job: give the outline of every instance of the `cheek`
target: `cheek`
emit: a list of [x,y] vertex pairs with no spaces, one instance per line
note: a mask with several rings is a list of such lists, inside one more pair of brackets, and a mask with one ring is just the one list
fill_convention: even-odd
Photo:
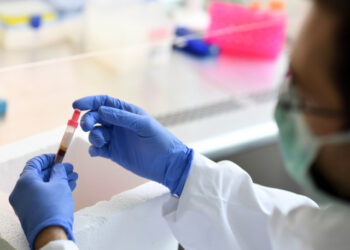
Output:
[[350,189],[350,184],[349,180],[350,172],[350,168],[348,167],[350,163],[350,143],[346,144],[334,145],[327,145],[323,147],[320,151],[316,161],[319,169],[328,180],[336,186],[340,186],[345,187]]
[[343,129],[344,123],[338,119],[329,118],[317,116],[315,115],[305,114],[304,116],[307,124],[314,135],[319,136],[323,136],[332,134],[337,133]]

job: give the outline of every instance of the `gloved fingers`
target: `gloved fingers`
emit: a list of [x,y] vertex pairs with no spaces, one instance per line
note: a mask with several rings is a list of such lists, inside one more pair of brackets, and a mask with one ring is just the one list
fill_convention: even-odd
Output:
[[[53,168],[48,168],[42,171],[42,177],[44,182],[48,182],[49,181],[52,169]],[[62,168],[65,168],[66,172],[67,175],[71,174],[73,172],[73,168],[74,169],[72,164],[68,163],[62,163],[64,164],[60,164]]]
[[72,193],[75,189],[77,185],[76,181],[69,181],[69,183],[68,183],[71,190]]
[[71,172],[71,173],[67,175],[68,179],[68,181],[76,181],[78,178],[78,173],[76,172]]
[[143,131],[145,127],[145,117],[140,115],[135,114],[122,110],[114,108],[103,106],[101,106],[99,110],[99,114],[101,119],[104,121],[116,126],[122,127],[130,130],[142,136],[143,135]]
[[39,179],[43,180],[45,176],[45,174],[53,164],[55,155],[53,154],[45,154],[33,158],[29,160],[26,164],[26,165],[21,174],[21,176],[30,175],[31,175],[38,178]]
[[109,152],[108,145],[103,146],[102,148],[98,148],[94,146],[90,146],[89,149],[89,153],[91,157],[95,157],[99,156],[102,157],[109,158]]
[[98,95],[96,96],[90,96],[86,97],[76,100],[73,104],[73,108],[83,110],[92,110],[96,111],[102,106],[106,106],[124,110],[133,113],[137,114],[144,115],[147,113],[141,109],[141,108],[137,106],[109,96],[105,95]]
[[81,128],[86,132],[90,131],[97,123],[102,123],[102,122],[98,113],[99,112],[94,111],[90,111],[83,115],[80,122]]
[[67,176],[68,176],[73,172],[74,168],[72,164],[70,163],[66,163],[68,162],[64,163],[63,164],[63,165],[66,171]]
[[54,165],[51,171],[50,180],[49,179],[50,183],[52,181],[58,182],[63,181],[67,182],[68,180],[68,178],[65,167],[63,167],[63,164],[57,164],[55,165]]
[[44,182],[48,182],[50,178],[51,170],[51,168],[48,168],[42,171],[42,179]]
[[76,183],[76,182],[78,178],[78,174],[75,172],[73,172],[69,174],[68,177],[68,183],[70,187],[71,191],[75,191],[74,190],[77,184]]
[[100,148],[104,146],[106,144],[110,142],[111,136],[110,129],[107,128],[103,126],[95,126],[91,131],[89,135],[89,139],[90,143],[96,147]]

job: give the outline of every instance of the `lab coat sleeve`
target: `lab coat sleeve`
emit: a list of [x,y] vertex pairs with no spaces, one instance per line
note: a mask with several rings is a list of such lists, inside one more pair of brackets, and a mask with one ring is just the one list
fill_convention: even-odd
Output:
[[303,196],[280,190],[261,186],[253,183],[251,178],[243,169],[231,162],[227,161],[216,163],[199,154],[195,153],[191,169],[180,198],[173,197],[163,205],[163,214],[170,228],[177,239],[186,250],[227,249],[272,249],[272,239],[269,233],[269,221],[276,209],[284,214],[299,206],[317,206],[313,201]]
[[73,241],[67,240],[58,240],[56,241],[52,241],[50,242],[40,249],[41,250],[79,250],[77,246]]

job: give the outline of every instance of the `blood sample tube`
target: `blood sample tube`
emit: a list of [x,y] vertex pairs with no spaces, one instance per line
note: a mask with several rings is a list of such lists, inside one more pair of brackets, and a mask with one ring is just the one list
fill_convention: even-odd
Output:
[[72,117],[68,122],[67,127],[64,134],[62,139],[57,153],[54,160],[55,164],[60,163],[62,162],[64,157],[71,142],[75,131],[78,126],[78,122],[80,115],[80,110],[76,109]]

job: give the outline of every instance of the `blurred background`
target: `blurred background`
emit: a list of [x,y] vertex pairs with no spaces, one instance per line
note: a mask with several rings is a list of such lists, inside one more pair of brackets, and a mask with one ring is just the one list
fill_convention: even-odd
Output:
[[71,105],[75,99],[88,95],[107,94],[141,106],[186,143],[200,152],[215,160],[231,159],[247,170],[258,183],[300,192],[284,171],[278,147],[277,130],[272,116],[279,85],[288,68],[289,53],[310,5],[309,0],[265,0],[261,1],[241,0],[224,1],[182,0],[0,0],[0,147],[64,126],[73,111]]
[[[125,47],[146,42],[140,32],[150,32],[156,28],[168,28],[169,32],[179,25],[204,31],[210,23],[210,15],[208,9],[212,1],[204,0],[127,0],[75,0],[71,1],[63,0],[0,0],[0,20],[1,24],[0,37],[0,66],[4,67],[80,54],[95,50],[106,50],[118,47]],[[310,3],[306,0],[284,0],[282,9],[288,16],[288,31],[287,42],[292,41],[295,36]],[[259,2],[262,8],[269,8],[270,0],[253,1],[249,0],[230,0],[220,2],[234,3],[249,6]]]

